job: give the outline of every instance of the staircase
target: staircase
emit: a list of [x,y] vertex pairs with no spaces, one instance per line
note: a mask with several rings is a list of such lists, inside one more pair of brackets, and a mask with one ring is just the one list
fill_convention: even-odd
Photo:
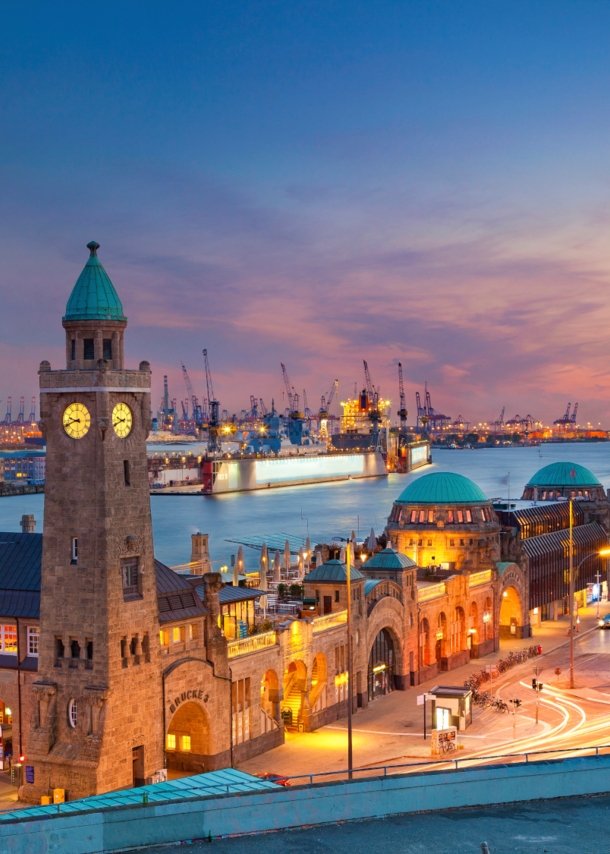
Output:
[[292,721],[291,725],[295,727],[298,726],[299,714],[301,707],[302,697],[302,693],[295,680],[290,689],[288,696],[285,697],[282,703],[282,710],[289,708],[292,713]]

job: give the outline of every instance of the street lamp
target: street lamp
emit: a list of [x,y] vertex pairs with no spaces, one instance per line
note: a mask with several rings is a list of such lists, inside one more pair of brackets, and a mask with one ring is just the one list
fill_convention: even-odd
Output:
[[574,689],[574,592],[575,578],[578,574],[581,567],[587,560],[593,557],[603,557],[610,556],[610,548],[606,548],[586,555],[580,562],[574,572],[573,565],[573,559],[572,555],[573,547],[571,542],[570,555],[570,654],[570,689]]

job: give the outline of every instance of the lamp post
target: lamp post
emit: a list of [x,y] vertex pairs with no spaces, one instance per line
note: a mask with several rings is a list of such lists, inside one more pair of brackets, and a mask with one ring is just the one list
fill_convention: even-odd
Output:
[[351,543],[347,542],[345,551],[347,598],[347,646],[348,702],[348,779],[352,780],[353,774],[353,750],[352,727],[352,655],[351,632]]

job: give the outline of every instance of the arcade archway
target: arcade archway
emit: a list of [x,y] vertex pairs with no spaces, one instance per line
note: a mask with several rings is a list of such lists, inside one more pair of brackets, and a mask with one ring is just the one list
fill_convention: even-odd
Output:
[[167,766],[171,770],[189,772],[201,772],[206,770],[205,765],[207,758],[210,754],[210,732],[206,713],[198,703],[192,702],[187,702],[180,706],[171,719],[166,739]]
[[500,638],[507,638],[514,637],[519,638],[523,636],[523,628],[524,622],[521,598],[517,589],[513,586],[508,586],[502,593],[499,620],[499,628]]
[[394,690],[394,675],[396,662],[395,645],[390,632],[387,628],[383,628],[377,635],[370,651],[368,667],[368,697],[369,701],[386,694]]
[[283,698],[281,706],[281,715],[285,726],[290,727],[297,727],[302,717],[303,696],[307,689],[307,668],[303,661],[299,660],[295,660],[290,663],[284,673],[283,686]]
[[311,690],[309,699],[312,712],[317,712],[327,708],[327,662],[324,653],[318,653],[314,659],[311,672]]

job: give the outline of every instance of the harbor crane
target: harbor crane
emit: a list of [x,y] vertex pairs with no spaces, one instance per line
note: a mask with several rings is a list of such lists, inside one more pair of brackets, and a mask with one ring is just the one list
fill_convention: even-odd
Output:
[[329,410],[338,388],[338,379],[335,379],[330,391],[327,395],[322,395],[321,400],[319,414],[319,418],[329,418]]
[[360,405],[362,410],[368,410],[368,417],[372,425],[372,444],[375,449],[379,448],[381,444],[380,426],[382,419],[381,412],[379,406],[379,389],[373,386],[367,362],[363,360],[366,385],[366,389],[362,392]]
[[406,406],[406,400],[404,388],[402,365],[399,361],[398,366],[399,392],[400,407],[397,413],[400,420],[400,426],[402,436],[406,433],[407,426],[406,428],[408,413]]
[[181,361],[182,372],[189,399],[190,399],[192,407],[192,417],[198,427],[201,425],[202,418],[202,414],[198,399],[195,394],[193,387],[188,374],[187,369],[183,362]]
[[4,423],[6,426],[10,426],[12,422],[12,398],[10,395],[7,399],[7,408]]
[[31,402],[31,409],[28,421],[28,423],[33,424],[36,422],[36,398],[37,397],[33,396]]
[[450,417],[439,412],[434,409],[431,402],[431,395],[425,382],[425,402],[422,408],[419,392],[416,392],[416,399],[418,427],[421,423],[422,426],[430,424],[432,430],[439,430],[446,426],[450,421]]
[[302,445],[304,422],[304,414],[299,410],[300,399],[290,382],[289,376],[286,367],[284,363],[280,363],[282,371],[289,407],[287,416],[288,420],[288,434],[291,444],[298,446]]
[[207,394],[209,415],[208,422],[208,452],[213,453],[220,452],[221,448],[220,437],[219,401],[215,399],[211,372],[209,364],[207,349],[203,349],[203,353],[205,369]]
[[554,421],[554,426],[566,429],[576,424],[576,420],[578,409],[578,402],[575,403],[572,413],[570,412],[571,408],[571,402],[569,402],[564,416]]
[[20,404],[19,411],[17,419],[17,424],[23,425],[25,421],[25,416],[24,412],[25,406],[25,399],[22,395],[20,399]]

